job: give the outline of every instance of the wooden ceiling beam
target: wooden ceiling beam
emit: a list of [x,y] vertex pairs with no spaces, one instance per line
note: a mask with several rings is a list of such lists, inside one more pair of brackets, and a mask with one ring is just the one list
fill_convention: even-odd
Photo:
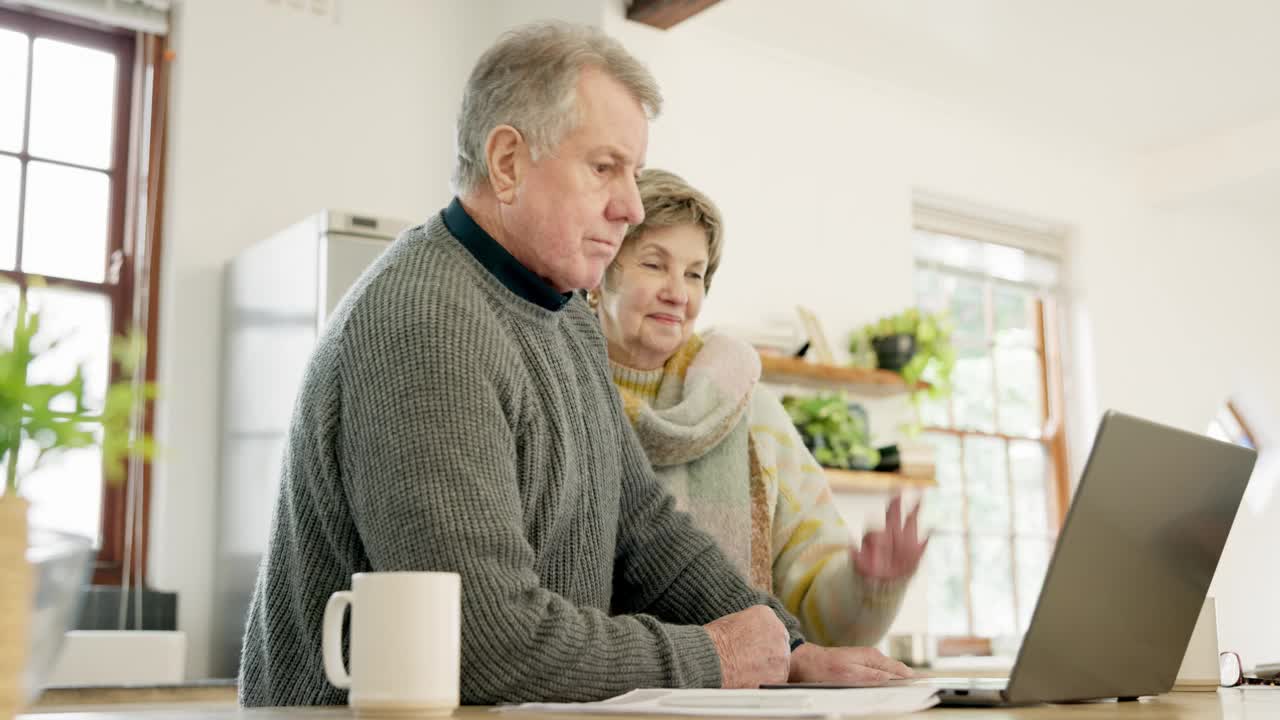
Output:
[[627,19],[665,30],[670,28],[717,3],[720,0],[632,0],[627,10]]

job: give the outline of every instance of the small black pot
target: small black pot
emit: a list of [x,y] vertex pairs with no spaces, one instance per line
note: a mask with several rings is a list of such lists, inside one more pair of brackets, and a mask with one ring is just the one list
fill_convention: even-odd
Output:
[[883,447],[879,449],[880,455],[880,462],[873,470],[885,472],[898,472],[901,468],[901,459],[897,444]]
[[894,334],[894,335],[872,338],[872,345],[877,357],[877,364],[880,368],[892,371],[900,371],[911,359],[915,353],[916,347],[914,335],[910,334]]

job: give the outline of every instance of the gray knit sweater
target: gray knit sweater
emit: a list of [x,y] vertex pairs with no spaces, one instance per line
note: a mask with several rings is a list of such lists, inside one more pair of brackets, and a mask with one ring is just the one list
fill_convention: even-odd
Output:
[[342,704],[347,694],[328,684],[321,665],[321,623],[330,593],[349,588],[351,574],[364,571],[454,571],[462,576],[461,699],[468,704],[600,699],[640,687],[715,687],[722,681],[717,653],[702,624],[755,604],[769,603],[797,636],[796,622],[772,599],[751,589],[660,487],[625,416],[610,378],[604,340],[586,303],[576,297],[559,311],[546,310],[509,291],[454,238],[438,216],[402,235],[364,275],[337,308],[312,357],[294,411],[268,551],[259,570],[243,644],[239,699],[245,706]]

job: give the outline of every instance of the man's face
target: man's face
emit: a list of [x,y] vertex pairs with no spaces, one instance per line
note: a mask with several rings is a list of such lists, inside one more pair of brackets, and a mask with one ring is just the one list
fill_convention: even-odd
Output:
[[648,119],[640,103],[620,83],[599,69],[583,68],[577,84],[578,123],[553,150],[534,161],[525,146],[517,157],[518,180],[513,201],[499,207],[510,250],[523,264],[561,292],[595,287],[620,247],[628,225],[640,223],[645,215],[634,177],[643,165],[647,147]]

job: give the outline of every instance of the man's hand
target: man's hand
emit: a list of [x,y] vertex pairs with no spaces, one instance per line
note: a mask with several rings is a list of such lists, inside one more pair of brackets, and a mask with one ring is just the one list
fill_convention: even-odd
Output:
[[791,656],[789,682],[826,682],[851,685],[874,685],[888,681],[913,677],[913,673],[906,665],[887,657],[875,649],[867,647],[825,647],[808,643],[799,646]]
[[904,526],[901,511],[901,496],[894,496],[887,509],[885,526],[883,530],[865,533],[860,548],[851,546],[850,551],[855,569],[864,577],[883,580],[892,580],[909,577],[914,574],[928,544],[928,537],[922,542],[918,536],[918,522],[919,504],[909,513]]
[[758,605],[718,619],[704,626],[713,641],[721,663],[723,688],[756,688],[765,683],[783,683],[787,681],[789,670],[790,645],[788,632],[773,610],[766,606]]

